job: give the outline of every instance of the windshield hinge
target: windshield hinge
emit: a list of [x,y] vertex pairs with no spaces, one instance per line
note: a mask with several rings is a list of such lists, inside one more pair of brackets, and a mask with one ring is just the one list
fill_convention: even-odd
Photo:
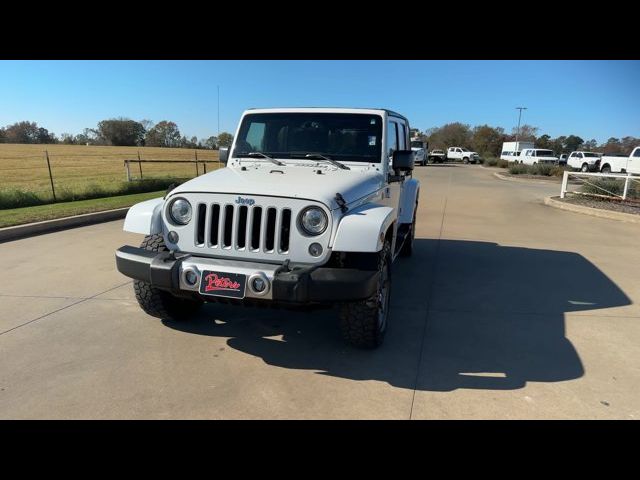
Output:
[[345,213],[348,209],[347,205],[346,207],[346,203],[347,203],[343,197],[340,193],[336,193],[335,198],[336,202],[343,213]]

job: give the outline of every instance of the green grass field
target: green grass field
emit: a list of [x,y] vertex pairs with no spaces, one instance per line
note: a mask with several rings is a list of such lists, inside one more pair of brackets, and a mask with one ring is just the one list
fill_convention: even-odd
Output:
[[164,196],[165,190],[161,191],[94,199],[90,200],[67,202],[29,207],[21,208],[0,210],[0,228],[47,220],[82,214],[127,207],[139,202],[155,198]]
[[[107,196],[110,192],[115,194],[126,191],[126,171],[124,165],[124,159],[137,159],[139,154],[142,160],[196,160],[215,162],[206,164],[207,173],[219,167],[217,151],[150,147],[123,147],[101,146],[0,144],[0,198],[13,196],[16,192],[41,199],[40,203],[52,201],[52,195],[48,169],[44,150],[48,151],[52,174],[57,196],[66,200],[89,193],[93,190],[101,190]],[[195,163],[175,164],[153,164],[143,163],[142,168],[142,179],[152,179],[191,178],[196,176],[196,167]],[[141,179],[138,164],[131,164],[131,176],[134,181]],[[204,173],[204,165],[199,163],[197,174]]]

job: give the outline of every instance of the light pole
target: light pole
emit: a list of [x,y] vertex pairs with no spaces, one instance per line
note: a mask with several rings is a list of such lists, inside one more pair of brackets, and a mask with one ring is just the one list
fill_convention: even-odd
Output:
[[217,86],[217,113],[218,133],[218,138],[220,134],[220,112],[219,93],[219,86]]
[[522,111],[527,109],[527,107],[517,107],[515,108],[519,110],[519,117],[517,130],[516,135],[516,151],[519,151],[519,145],[518,140],[520,124]]

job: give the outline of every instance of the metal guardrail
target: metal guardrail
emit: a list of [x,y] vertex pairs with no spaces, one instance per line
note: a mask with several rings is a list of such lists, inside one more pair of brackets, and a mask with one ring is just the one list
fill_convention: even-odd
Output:
[[[630,182],[638,182],[640,185],[640,176],[636,176],[631,174],[592,173],[580,172],[575,172],[565,171],[563,175],[560,198],[565,198],[566,193],[571,193],[609,198],[610,197],[619,198],[626,201]],[[587,180],[582,180],[577,177],[613,178],[624,179],[625,181],[622,195],[617,194],[608,190],[600,185],[590,182]],[[610,195],[602,195],[576,191],[567,191],[569,177],[574,177],[583,184],[590,185],[597,189],[609,194]]]
[[143,179],[142,163],[167,163],[190,164],[195,164],[196,177],[201,174],[198,167],[199,163],[203,165],[203,174],[207,174],[207,169],[206,167],[207,163],[220,163],[219,160],[164,160],[130,159],[124,159],[124,165],[126,169],[126,177],[128,182],[132,181],[130,166],[131,163],[138,163],[139,169],[140,179]]

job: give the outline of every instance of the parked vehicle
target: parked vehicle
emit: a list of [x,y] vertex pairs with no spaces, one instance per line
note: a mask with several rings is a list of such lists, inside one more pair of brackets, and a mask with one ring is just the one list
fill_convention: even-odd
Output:
[[567,165],[575,170],[579,170],[583,172],[590,172],[599,171],[602,154],[594,152],[572,151],[568,158]]
[[450,147],[447,152],[447,160],[462,160],[464,164],[471,163],[479,163],[480,158],[477,152],[473,152],[463,147]]
[[545,164],[557,164],[559,159],[552,150],[544,149],[537,149],[527,149],[523,150],[516,161],[516,163],[524,164],[528,165]]
[[411,140],[411,149],[414,153],[415,158],[415,162],[423,166],[427,165],[428,153],[428,143],[416,138]]
[[629,156],[617,156],[605,155],[601,157],[600,166],[600,171],[603,173],[625,173],[640,174],[640,146],[634,148]]
[[134,280],[135,296],[141,308],[150,315],[165,319],[181,320],[191,317],[205,301],[255,306],[314,307],[338,305],[341,331],[345,339],[355,346],[371,348],[381,344],[387,329],[391,286],[390,265],[400,256],[412,255],[420,184],[411,176],[415,160],[409,144],[409,120],[397,113],[383,109],[299,108],[291,109],[256,109],[244,111],[231,148],[220,148],[219,157],[227,167],[199,176],[169,191],[164,197],[136,204],[127,213],[123,230],[146,235],[140,247],[124,246],[116,251],[117,269]]
[[428,156],[428,160],[433,163],[443,163],[446,159],[446,153],[442,150],[432,150],[429,154]]
[[522,149],[531,149],[535,148],[533,142],[522,142],[504,142],[503,145],[501,154],[499,159],[506,160],[512,162],[518,160]]
[[561,154],[559,157],[558,165],[563,166],[567,165],[568,159],[568,154]]

